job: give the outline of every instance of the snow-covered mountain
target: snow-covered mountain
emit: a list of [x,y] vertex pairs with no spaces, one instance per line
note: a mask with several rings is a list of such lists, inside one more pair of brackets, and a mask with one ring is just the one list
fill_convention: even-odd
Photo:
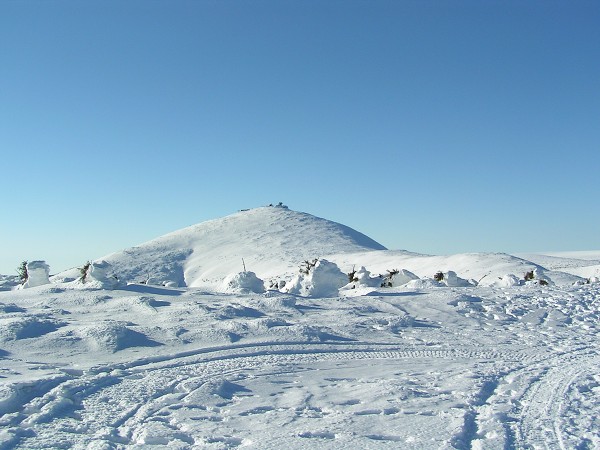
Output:
[[147,281],[151,284],[164,284],[171,282],[179,286],[198,287],[203,286],[208,287],[218,285],[227,276],[247,269],[256,273],[263,279],[294,273],[298,270],[298,264],[307,259],[319,258],[329,254],[386,249],[382,245],[361,233],[341,224],[276,205],[241,211],[225,217],[200,223],[168,234],[142,244],[102,258],[111,264],[119,278],[129,281]]

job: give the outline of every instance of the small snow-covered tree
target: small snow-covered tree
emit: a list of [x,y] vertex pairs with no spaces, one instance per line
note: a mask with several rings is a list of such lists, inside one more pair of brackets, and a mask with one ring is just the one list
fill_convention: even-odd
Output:
[[306,260],[301,263],[299,267],[299,271],[301,274],[308,275],[311,271],[316,265],[319,260],[315,258],[312,261]]
[[91,261],[87,261],[83,266],[79,268],[80,276],[80,278],[79,278],[82,283],[85,283],[88,273],[88,271],[91,265]]
[[392,281],[393,277],[399,273],[399,269],[395,269],[391,270],[387,270],[387,274],[385,275],[380,275],[380,276],[383,280],[382,279],[381,287],[392,287]]
[[16,268],[19,279],[19,284],[23,284],[27,281],[28,277],[27,266],[28,260],[27,262],[26,260],[21,262],[21,264]]
[[347,274],[349,283],[357,282],[358,280],[358,278],[356,276],[356,268],[357,267],[353,266],[352,270]]

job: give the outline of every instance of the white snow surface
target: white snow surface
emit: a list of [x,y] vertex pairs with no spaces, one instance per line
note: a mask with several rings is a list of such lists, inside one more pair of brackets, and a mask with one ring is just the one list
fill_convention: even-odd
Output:
[[[199,449],[319,449],[342,448],[379,449],[500,449],[523,448],[600,449],[600,356],[599,352],[600,286],[561,269],[581,269],[599,264],[593,257],[542,255],[532,257],[489,254],[430,256],[400,251],[384,251],[371,239],[339,224],[281,208],[260,208],[182,230],[104,259],[122,282],[109,288],[77,281],[75,272],[52,277],[49,285],[0,292],[0,448],[144,449],[148,448]],[[260,289],[262,280],[291,281],[298,273],[298,263],[318,257],[322,269],[303,279],[305,291],[294,293]],[[401,275],[391,289],[382,287],[376,275],[396,268]],[[335,292],[353,267],[358,280]],[[524,283],[523,274],[533,270],[539,279]],[[438,271],[445,275],[447,283],[432,280]],[[306,292],[312,278],[318,289]],[[159,286],[176,281],[182,288]],[[10,288],[13,278],[1,277]],[[100,278],[110,280],[110,273],[103,272]]]

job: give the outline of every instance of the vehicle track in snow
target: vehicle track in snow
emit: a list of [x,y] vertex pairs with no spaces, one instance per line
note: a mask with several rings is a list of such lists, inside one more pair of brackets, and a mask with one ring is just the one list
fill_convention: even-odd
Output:
[[[537,370],[538,375],[534,376],[531,384],[521,399],[522,407],[516,432],[517,443],[519,448],[569,449],[574,448],[586,449],[597,448],[600,443],[600,432],[598,428],[586,430],[580,430],[575,436],[569,432],[570,409],[571,403],[580,401],[573,391],[577,391],[577,384],[583,382],[587,379],[592,380],[594,390],[580,389],[588,393],[585,414],[591,417],[598,417],[600,410],[598,390],[598,374],[600,374],[600,356],[595,348],[585,348],[550,359],[543,367],[529,368],[528,371]],[[582,411],[576,411],[583,405],[575,405],[576,414],[582,414]]]
[[[169,418],[173,439],[190,444],[198,437],[189,434],[173,417],[172,411],[185,404],[205,386],[217,379],[222,380],[235,379],[243,373],[257,371],[265,367],[270,368],[273,374],[298,373],[305,366],[339,361],[346,365],[353,361],[366,365],[375,360],[386,361],[445,359],[452,362],[463,361],[466,366],[479,363],[492,364],[498,360],[505,364],[521,365],[534,359],[530,354],[506,350],[467,347],[451,349],[400,346],[389,344],[352,343],[270,343],[240,345],[209,350],[205,349],[183,353],[174,356],[142,360],[130,363],[99,367],[65,381],[25,403],[20,412],[5,415],[1,420],[6,430],[16,429],[9,447],[26,448],[46,446],[86,446],[96,442],[111,446],[126,446],[146,443],[167,444],[155,435],[149,436],[148,429]],[[240,444],[239,438],[223,436],[216,438],[225,447]],[[318,438],[323,432],[311,432]],[[261,413],[260,408],[247,414]]]

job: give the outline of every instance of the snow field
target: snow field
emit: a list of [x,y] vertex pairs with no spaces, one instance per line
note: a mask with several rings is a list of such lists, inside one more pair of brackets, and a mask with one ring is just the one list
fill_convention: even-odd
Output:
[[343,298],[307,298],[271,291],[261,294],[212,294],[193,289],[169,289],[141,285],[113,291],[72,289],[66,284],[0,293],[3,367],[0,397],[1,448],[272,448],[523,448],[596,448],[600,443],[598,423],[600,361],[596,339],[598,329],[600,286],[594,285],[559,287],[525,286],[506,288],[462,287],[412,290],[404,288],[378,289],[363,296]]

